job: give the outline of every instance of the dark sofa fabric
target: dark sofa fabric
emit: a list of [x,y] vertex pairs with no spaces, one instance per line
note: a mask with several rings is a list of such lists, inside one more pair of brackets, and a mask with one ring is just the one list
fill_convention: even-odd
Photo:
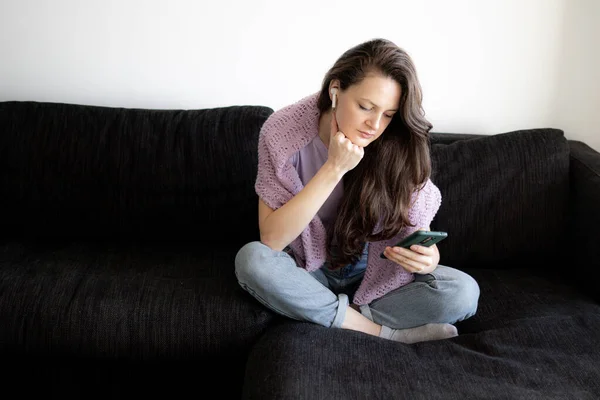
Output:
[[600,163],[599,154],[584,143],[577,141],[570,141],[570,180],[571,184],[569,213],[568,240],[566,244],[566,260],[572,267],[572,273],[568,275],[569,279],[581,287],[600,302],[600,291],[598,287],[600,280],[600,212]]
[[88,357],[134,359],[178,358],[192,360],[199,356],[234,355],[250,346],[266,328],[273,315],[254,302],[249,302],[237,283],[232,268],[227,268],[238,249],[230,246],[207,248],[176,244],[157,246],[74,243],[60,245],[25,243],[7,243],[0,247],[0,326],[14,329],[0,329],[0,345],[5,350],[26,353],[73,355]]
[[562,256],[561,246],[566,228],[569,197],[569,147],[562,131],[551,129],[541,129],[510,132],[491,136],[458,141],[450,144],[432,144],[433,180],[442,193],[442,204],[433,224],[435,229],[449,232],[449,237],[438,245],[442,257],[440,262],[445,265],[480,268],[548,267],[553,260]]
[[257,237],[253,184],[257,159],[256,144],[260,127],[273,109],[259,106],[236,106],[199,110],[147,110],[36,102],[0,102],[0,217],[4,228],[0,234],[13,238],[116,240],[145,242],[152,241],[208,241],[220,243],[232,238],[242,243]]
[[405,345],[384,340],[357,332],[317,327],[310,324],[282,322],[267,331],[253,348],[246,369],[244,398],[249,399],[483,399],[597,399],[600,395],[600,351],[597,329],[600,325],[600,312],[596,303],[574,291],[572,287],[550,281],[538,275],[536,270],[476,270],[467,270],[481,285],[480,311],[474,318],[457,324],[460,336],[453,339]]
[[0,102],[0,327],[0,348],[4,360],[13,367],[4,378],[17,384],[26,375],[37,385],[18,384],[23,389],[86,398],[104,388],[107,395],[128,393],[135,394],[193,390],[207,391],[222,377],[230,377],[230,382],[219,390],[224,397],[240,397],[246,354],[274,317],[261,306],[248,300],[236,281],[233,268],[235,254],[243,244],[258,239],[257,200],[254,190],[259,129],[273,110],[259,106],[238,106],[201,110],[146,110],[31,102]]
[[16,391],[23,398],[36,397],[54,399],[151,399],[160,398],[171,399],[196,398],[203,399],[212,398],[217,390],[219,398],[230,399],[239,399],[241,394],[247,350],[234,356],[228,355],[210,356],[198,358],[193,361],[183,361],[173,357],[148,360],[127,360],[92,357],[62,356],[56,354],[49,356],[31,354],[4,356],[3,361],[7,368],[3,375],[4,388]]

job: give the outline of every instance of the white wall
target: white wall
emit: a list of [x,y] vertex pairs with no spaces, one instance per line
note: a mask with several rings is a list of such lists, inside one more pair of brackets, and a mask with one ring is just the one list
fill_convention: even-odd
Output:
[[[567,137],[592,142],[596,139],[598,116],[599,102],[597,96],[598,68],[586,67],[591,61],[598,65],[597,39],[600,28],[591,25],[598,15],[598,0],[509,0],[339,1],[225,0],[205,5],[195,0],[2,0],[0,7],[0,100],[50,101],[125,107],[164,108],[200,108],[242,104],[260,104],[277,109],[318,90],[324,74],[344,50],[372,37],[387,37],[408,51],[414,59],[423,85],[425,110],[436,131],[494,134],[516,129],[548,127],[565,128]],[[571,77],[573,70],[579,71],[575,85]]]
[[600,152],[600,4],[600,0],[570,0],[564,16],[563,37],[563,43],[560,54],[561,59],[559,77],[557,84],[554,118],[550,121],[552,125],[564,130],[574,138],[585,142]]

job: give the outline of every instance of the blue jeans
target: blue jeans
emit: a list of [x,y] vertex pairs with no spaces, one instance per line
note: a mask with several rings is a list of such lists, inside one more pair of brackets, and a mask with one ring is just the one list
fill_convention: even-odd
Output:
[[[246,244],[238,252],[235,259],[235,272],[240,286],[265,306],[280,314],[296,320],[312,322],[327,327],[341,328],[349,304],[364,275],[364,257],[357,265],[348,265],[338,270],[330,270],[325,266],[311,273],[298,267],[293,257],[285,251],[275,251],[258,241]],[[449,267],[439,265],[431,274],[415,275],[415,281],[390,292],[367,305],[360,306],[360,313],[375,323],[395,329],[411,328],[429,323],[453,323],[469,318],[476,313],[479,296],[479,286],[473,278],[465,273]]]

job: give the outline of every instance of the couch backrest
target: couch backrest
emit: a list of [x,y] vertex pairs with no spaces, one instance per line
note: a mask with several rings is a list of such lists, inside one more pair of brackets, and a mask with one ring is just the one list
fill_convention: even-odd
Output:
[[194,110],[154,110],[115,108],[81,105],[32,102],[2,102],[0,107],[0,230],[3,237],[79,238],[135,241],[158,240],[226,241],[232,234],[240,240],[254,240],[257,236],[257,199],[253,186],[256,174],[258,134],[262,125],[273,110],[260,106],[239,106]]
[[565,244],[569,191],[569,145],[562,131],[555,129],[530,129],[468,139],[463,135],[457,136],[458,140],[450,143],[448,135],[432,135],[432,147],[433,181],[442,192],[442,205],[432,224],[432,229],[447,231],[450,236],[438,245],[441,255],[441,263],[458,268],[498,268],[533,267],[544,268],[546,262],[556,263],[562,255]]

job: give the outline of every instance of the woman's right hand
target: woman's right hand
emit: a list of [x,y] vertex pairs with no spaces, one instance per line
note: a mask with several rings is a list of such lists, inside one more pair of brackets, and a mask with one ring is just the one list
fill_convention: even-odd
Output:
[[364,156],[364,148],[354,144],[339,130],[334,112],[332,109],[330,137],[328,152],[328,158],[327,162],[342,173],[345,173],[355,168]]

